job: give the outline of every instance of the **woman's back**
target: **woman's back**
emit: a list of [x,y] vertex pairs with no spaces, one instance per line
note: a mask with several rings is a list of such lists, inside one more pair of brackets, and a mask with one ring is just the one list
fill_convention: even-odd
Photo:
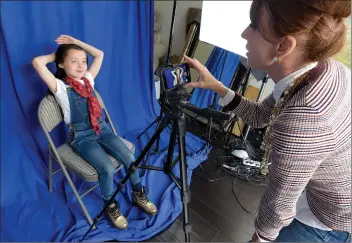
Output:
[[302,190],[301,185],[307,182],[306,193],[309,206],[314,215],[323,223],[330,228],[341,231],[349,231],[351,223],[351,131],[351,78],[349,70],[339,62],[332,59],[328,59],[319,63],[312,73],[307,85],[297,92],[282,111],[273,125],[274,131],[272,154],[273,170],[280,168],[280,176],[272,175],[274,183],[285,179],[290,188],[284,187],[275,189],[293,199],[298,192]]
[[[351,223],[351,73],[345,66],[338,62],[333,60],[324,61],[325,67],[323,74],[313,83],[309,86],[306,92],[306,105],[311,107],[314,112],[311,116],[311,120],[316,123],[316,129],[324,132],[321,137],[316,137],[320,145],[315,152],[317,156],[322,156],[323,160],[314,173],[306,188],[307,192],[307,199],[313,213],[326,225],[334,229],[349,231]],[[308,148],[311,145],[307,144]]]

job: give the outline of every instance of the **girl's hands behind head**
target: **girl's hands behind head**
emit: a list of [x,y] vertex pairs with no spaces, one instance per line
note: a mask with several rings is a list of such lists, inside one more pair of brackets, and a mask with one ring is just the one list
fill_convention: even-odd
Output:
[[68,35],[60,35],[55,41],[56,43],[60,45],[63,44],[75,44],[76,40],[76,39]]

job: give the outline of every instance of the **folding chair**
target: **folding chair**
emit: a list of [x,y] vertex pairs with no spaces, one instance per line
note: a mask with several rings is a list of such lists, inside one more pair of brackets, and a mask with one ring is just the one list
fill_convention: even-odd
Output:
[[[49,94],[40,101],[38,112],[38,118],[41,126],[49,142],[49,160],[48,169],[49,177],[48,186],[50,193],[52,190],[52,176],[62,170],[72,189],[90,225],[92,225],[93,221],[82,200],[83,197],[93,190],[99,185],[98,180],[98,172],[88,163],[73,151],[70,145],[66,143],[58,147],[55,146],[51,138],[50,133],[57,125],[63,121],[63,117],[61,109],[54,96]],[[83,180],[87,182],[98,182],[79,196],[79,194],[67,170],[67,168],[75,173]],[[117,134],[108,112],[100,95],[97,91],[94,91],[106,116],[106,122],[110,125],[112,130],[115,135]],[[110,155],[109,156],[115,167],[115,173],[123,167],[123,166]],[[133,153],[135,152],[135,146],[121,137],[122,140]],[[61,168],[53,172],[52,163],[53,158],[59,163]]]

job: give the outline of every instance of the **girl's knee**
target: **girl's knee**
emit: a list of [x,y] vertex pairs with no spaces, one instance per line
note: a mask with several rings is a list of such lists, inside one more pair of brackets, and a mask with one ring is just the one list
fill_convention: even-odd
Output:
[[135,162],[135,157],[133,153],[131,152],[130,152],[126,155],[127,159],[126,163],[129,167],[129,165]]
[[115,172],[115,165],[114,167],[113,163],[108,163],[104,165],[101,169],[101,173],[105,174],[109,176],[113,176]]

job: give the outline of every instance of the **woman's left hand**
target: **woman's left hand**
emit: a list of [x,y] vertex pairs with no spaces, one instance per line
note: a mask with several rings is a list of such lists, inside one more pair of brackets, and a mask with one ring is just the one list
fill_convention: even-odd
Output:
[[256,233],[255,232],[252,236],[252,238],[250,242],[260,242],[260,241]]
[[75,44],[76,40],[76,39],[68,35],[60,35],[55,41],[56,43],[60,45],[63,44]]

